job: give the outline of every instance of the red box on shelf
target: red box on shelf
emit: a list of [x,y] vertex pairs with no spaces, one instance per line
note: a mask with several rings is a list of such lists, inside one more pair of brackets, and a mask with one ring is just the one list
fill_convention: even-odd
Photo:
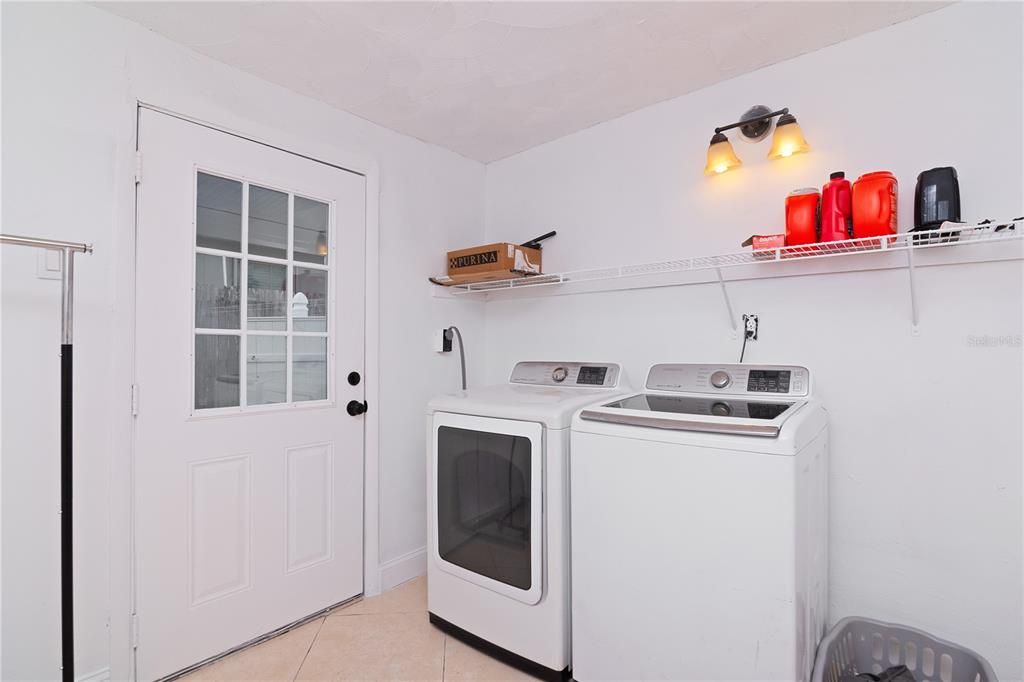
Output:
[[784,246],[785,246],[786,234],[771,234],[769,235],[753,235],[743,242],[741,246],[752,246],[755,253],[755,258],[759,258],[766,259],[774,257],[773,251]]

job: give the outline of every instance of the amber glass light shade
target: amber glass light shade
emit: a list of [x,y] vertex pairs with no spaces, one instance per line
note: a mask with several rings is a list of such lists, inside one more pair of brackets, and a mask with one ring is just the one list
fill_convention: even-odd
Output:
[[785,158],[796,154],[809,152],[810,147],[803,135],[802,131],[794,116],[790,114],[784,114],[779,119],[773,135],[773,143],[768,155],[769,159]]
[[315,247],[317,255],[324,256],[328,255],[328,245],[325,232],[318,232]]
[[726,136],[721,133],[716,133],[712,139],[707,154],[707,161],[704,173],[706,175],[711,175],[720,174],[737,167],[742,164],[741,160],[736,156],[731,144]]

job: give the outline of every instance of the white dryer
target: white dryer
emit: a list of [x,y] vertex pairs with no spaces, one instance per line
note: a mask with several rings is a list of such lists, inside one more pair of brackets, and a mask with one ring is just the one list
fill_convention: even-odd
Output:
[[507,383],[439,396],[428,404],[428,608],[431,621],[444,630],[532,674],[547,679],[566,679],[570,665],[570,648],[568,476],[569,434],[572,415],[585,405],[622,396],[619,365],[611,363],[518,362]]
[[665,364],[650,369],[645,392],[584,409],[573,419],[571,468],[573,673],[575,680],[808,680],[815,650],[826,626],[828,589],[827,474],[828,437],[826,412],[812,396],[808,369],[796,366]]

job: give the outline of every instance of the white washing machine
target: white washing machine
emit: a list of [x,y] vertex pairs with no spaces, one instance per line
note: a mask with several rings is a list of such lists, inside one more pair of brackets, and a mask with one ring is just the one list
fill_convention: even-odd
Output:
[[645,392],[584,409],[573,419],[571,468],[573,675],[576,680],[808,680],[815,650],[826,626],[828,587],[827,482],[828,431],[826,410],[812,397],[809,370],[796,366],[665,364],[650,369]]
[[566,679],[570,665],[568,470],[569,434],[572,415],[585,405],[622,396],[619,365],[611,363],[518,362],[507,383],[439,396],[428,404],[428,607],[431,623],[509,663],[545,679]]

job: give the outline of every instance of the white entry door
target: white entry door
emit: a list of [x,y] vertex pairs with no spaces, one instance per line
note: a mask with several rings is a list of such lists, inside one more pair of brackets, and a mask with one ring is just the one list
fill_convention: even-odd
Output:
[[138,680],[149,680],[170,674],[363,592],[363,417],[349,413],[363,407],[363,374],[365,237],[365,177],[165,114],[143,109],[140,120],[141,178],[138,207],[136,341],[135,548]]

